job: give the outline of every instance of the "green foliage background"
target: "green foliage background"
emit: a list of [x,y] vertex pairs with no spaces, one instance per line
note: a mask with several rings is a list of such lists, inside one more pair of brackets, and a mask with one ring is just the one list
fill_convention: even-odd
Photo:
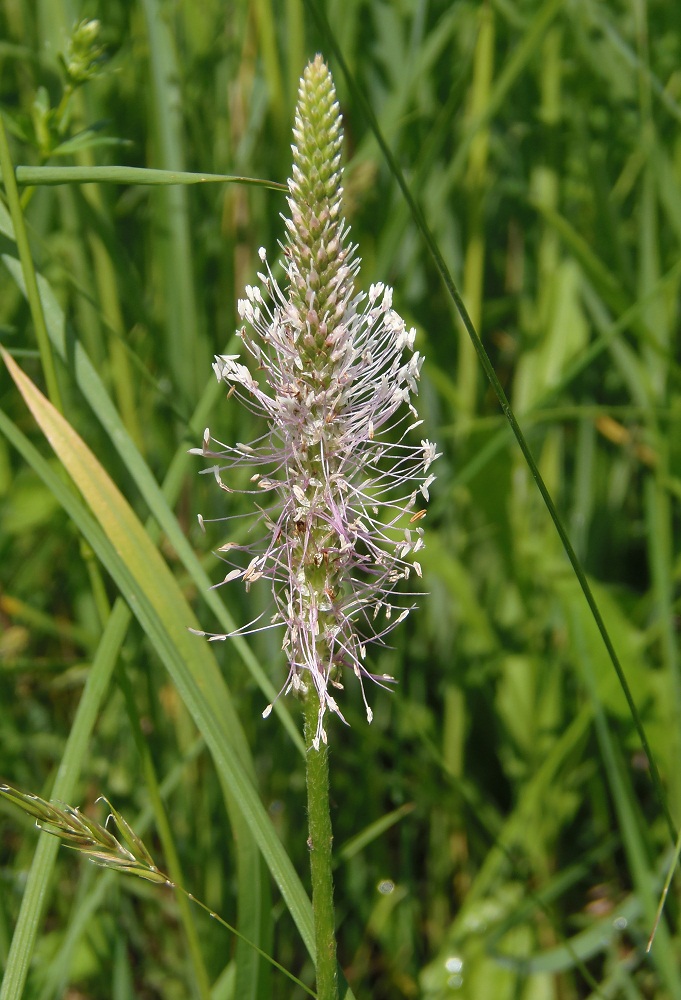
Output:
[[[264,610],[256,587],[247,598],[238,584],[209,592],[222,573],[213,551],[233,528],[215,522],[233,503],[185,452],[200,443],[205,423],[224,441],[248,440],[250,418],[214,383],[212,353],[235,350],[236,300],[256,277],[259,246],[275,251],[286,203],[277,190],[238,183],[153,186],[141,183],[28,185],[21,167],[118,165],[285,181],[290,168],[290,130],[299,76],[307,59],[322,50],[335,76],[346,129],[346,209],[363,261],[362,284],[385,280],[427,359],[419,397],[425,434],[441,446],[422,559],[427,597],[373,664],[400,679],[395,693],[369,691],[375,722],[368,728],[357,686],[349,680],[342,702],[352,727],[330,732],[339,958],[356,998],[681,998],[678,890],[673,882],[651,956],[643,953],[673,849],[672,828],[681,821],[680,543],[681,7],[666,0],[494,0],[490,3],[327,0],[327,28],[303,0],[111,0],[107,3],[5,0],[0,8],[0,102],[22,200],[13,205],[7,157],[0,217],[0,336],[5,350],[62,411],[76,438],[38,401],[32,415],[3,364],[0,376],[0,780],[90,809],[100,793],[110,798],[170,874],[306,982],[312,983],[300,710],[290,698],[265,722],[260,713],[284,679],[282,656],[269,632],[215,646],[188,635],[186,625],[225,631]],[[29,820],[0,800],[0,997],[289,997],[305,995],[217,924],[168,890],[101,871],[35,833]],[[655,792],[635,720],[550,517],[356,94],[363,92],[459,287],[588,578],[624,672],[664,788],[664,806]],[[102,27],[83,79],[74,77],[73,25],[96,16]],[[16,219],[23,217],[41,291],[47,337],[39,350],[40,314]],[[82,439],[121,492],[117,493],[78,440]],[[336,45],[348,64],[351,86],[335,55]]]

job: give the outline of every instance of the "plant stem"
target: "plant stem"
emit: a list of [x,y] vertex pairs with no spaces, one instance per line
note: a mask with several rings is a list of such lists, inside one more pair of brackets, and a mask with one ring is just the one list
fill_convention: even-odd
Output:
[[312,746],[316,734],[319,709],[319,700],[314,688],[310,684],[305,705],[306,779],[307,783],[309,836],[308,844],[310,851],[312,894],[316,950],[317,1000],[337,1000],[338,992],[335,927],[332,872],[332,831],[329,804],[328,746],[322,742],[317,750]]
[[52,348],[49,337],[28,238],[26,226],[18,191],[9,145],[4,124],[0,117],[0,175],[4,181],[7,203],[14,228],[18,256],[21,264],[27,298],[33,322],[49,399],[60,413],[64,412],[56,372]]

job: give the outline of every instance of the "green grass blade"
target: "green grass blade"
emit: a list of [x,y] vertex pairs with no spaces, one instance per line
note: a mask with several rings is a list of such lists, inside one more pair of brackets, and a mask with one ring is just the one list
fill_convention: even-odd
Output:
[[0,171],[4,180],[6,194],[16,236],[17,246],[29,304],[33,321],[49,396],[58,410],[62,409],[61,397],[41,303],[23,214],[14,175],[12,162],[3,119],[0,115]]
[[[194,249],[190,233],[189,205],[186,190],[181,187],[170,187],[159,190],[156,207],[159,211],[155,228],[153,255],[159,269],[159,280],[163,296],[163,328],[168,362],[175,386],[185,403],[198,397],[203,379],[202,372],[208,370],[209,355],[200,317],[194,283]],[[183,172],[185,165],[185,149],[182,74],[178,62],[172,12],[157,0],[141,0],[148,38],[148,51],[151,80],[150,124],[159,164],[165,169]]]
[[518,79],[530,60],[536,57],[542,40],[546,32],[564,5],[563,0],[546,0],[535,13],[527,30],[513,50],[511,55],[499,74],[485,107],[472,123],[464,134],[449,169],[449,177],[458,177],[463,170],[470,145],[479,131],[497,114]]
[[120,166],[29,166],[17,165],[15,169],[16,183],[22,186],[101,183],[124,185],[162,186],[231,183],[262,187],[280,191],[287,191],[286,186],[277,182],[256,178],[231,175],[198,173],[178,170]]

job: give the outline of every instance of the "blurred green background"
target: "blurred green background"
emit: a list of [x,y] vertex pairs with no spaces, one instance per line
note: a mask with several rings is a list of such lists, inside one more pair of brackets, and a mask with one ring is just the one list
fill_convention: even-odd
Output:
[[[412,189],[502,382],[586,573],[623,666],[675,824],[681,823],[681,389],[679,345],[681,254],[681,5],[665,0],[326,1],[326,28],[302,0],[3,1],[0,7],[0,103],[14,166],[123,165],[286,181],[298,77],[317,50],[330,61],[345,121],[345,209],[363,262],[361,284],[386,280],[426,359],[419,398],[424,434],[442,449],[425,530],[424,598],[372,666],[399,678],[395,693],[368,690],[375,721],[367,727],[358,686],[348,681],[342,708],[352,726],[330,729],[340,963],[357,999],[564,1000],[586,997],[681,998],[678,887],[673,883],[651,956],[644,954],[674,844],[629,707],[539,493],[366,117],[333,52],[338,46]],[[240,624],[264,610],[264,596],[235,584],[208,592],[223,574],[212,551],[226,540],[229,524],[196,525],[236,511],[187,449],[199,445],[206,422],[222,441],[249,440],[251,418],[214,383],[212,354],[235,350],[236,301],[283,235],[284,195],[273,189],[229,183],[182,186],[104,183],[20,186],[18,210],[7,185],[0,210],[0,341],[22,369],[59,407],[147,527],[140,540],[110,495],[83,499],[64,482],[65,453],[55,457],[3,365],[0,377],[0,780],[89,809],[105,793],[139,832],[165,870],[309,984],[314,973],[300,935],[301,912],[262,863],[253,838],[280,844],[307,886],[304,765],[293,734],[302,724],[295,700],[264,722],[258,667],[278,691],[285,673],[277,635],[212,645],[186,634],[190,601],[202,629],[230,630],[215,600]],[[33,862],[37,840],[31,821],[0,801],[0,963],[8,970],[0,997],[292,998],[305,995],[197,909],[186,913],[172,892],[104,872],[49,843]],[[35,307],[14,237],[19,209],[40,278],[49,342],[40,350]],[[214,764],[212,711],[228,737],[234,709],[246,735],[240,749]],[[243,820],[233,761],[257,788],[265,809]],[[58,399],[48,376],[53,356]]]

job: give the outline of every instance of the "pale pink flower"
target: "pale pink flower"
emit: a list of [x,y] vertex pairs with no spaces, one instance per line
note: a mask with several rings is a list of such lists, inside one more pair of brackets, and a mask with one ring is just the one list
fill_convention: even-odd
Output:
[[[313,684],[321,704],[314,747],[327,740],[323,717],[328,709],[345,721],[332,690],[342,687],[342,673],[348,668],[360,681],[369,722],[372,717],[362,682],[366,676],[380,684],[393,678],[369,673],[365,665],[369,643],[380,642],[412,610],[411,596],[397,585],[422,571],[416,556],[424,545],[421,521],[434,477],[429,470],[438,453],[427,438],[414,445],[411,438],[420,423],[414,403],[423,358],[414,348],[415,334],[393,308],[393,290],[378,282],[365,295],[354,288],[360,263],[342,215],[341,120],[330,73],[319,56],[307,68],[300,87],[294,130],[293,173],[289,186],[284,252],[285,290],[277,284],[262,248],[260,285],[248,286],[237,308],[244,325],[238,332],[251,365],[234,355],[217,356],[213,368],[237,400],[264,419],[264,434],[250,443],[222,444],[206,430],[201,454],[217,460],[209,469],[225,492],[245,492],[253,497],[253,522],[248,543],[227,542],[220,551],[229,568],[223,582],[241,578],[247,587],[264,580],[271,590],[274,611],[264,627],[282,626],[289,671],[283,690],[304,692]],[[254,469],[249,490],[236,491],[231,470],[246,465]],[[256,620],[239,631],[246,632],[264,626]]]

